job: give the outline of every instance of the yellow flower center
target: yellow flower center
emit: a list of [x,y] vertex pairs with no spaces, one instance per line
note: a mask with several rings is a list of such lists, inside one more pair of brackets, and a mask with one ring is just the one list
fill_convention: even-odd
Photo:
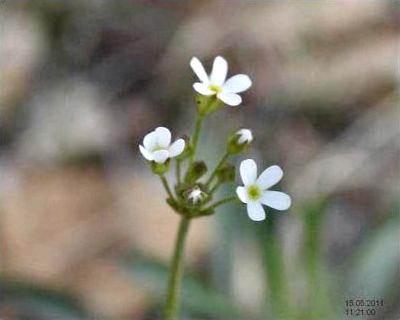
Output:
[[160,144],[159,146],[158,144],[154,146],[151,151],[154,152],[162,150],[165,150],[165,148],[160,146]]
[[252,185],[247,188],[248,197],[252,200],[257,200],[261,197],[262,193],[261,189],[256,185]]
[[222,88],[220,86],[216,85],[209,85],[208,88],[209,89],[212,91],[216,94],[220,93],[222,90]]

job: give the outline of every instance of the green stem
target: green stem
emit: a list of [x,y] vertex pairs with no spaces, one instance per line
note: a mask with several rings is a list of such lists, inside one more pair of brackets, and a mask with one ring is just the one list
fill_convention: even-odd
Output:
[[175,244],[174,252],[169,272],[166,306],[165,307],[165,320],[177,320],[177,316],[179,305],[180,287],[183,270],[183,254],[185,242],[187,235],[190,223],[190,218],[182,217],[180,222],[177,236]]
[[286,319],[289,317],[290,309],[290,305],[288,300],[287,287],[287,278],[285,265],[282,253],[281,243],[280,243],[276,229],[276,221],[275,219],[268,222],[266,226],[268,231],[262,237],[264,245],[264,257],[266,276],[268,287],[269,298],[271,302],[271,311],[277,319]]
[[191,154],[189,164],[192,164],[195,158],[200,133],[202,124],[204,119],[204,116],[198,115],[197,120],[196,118],[195,130],[192,139],[192,145],[193,149]]
[[165,189],[169,197],[169,198],[174,199],[174,197],[169,186],[168,182],[165,177],[164,175],[160,175],[160,178]]
[[178,159],[176,161],[176,176],[177,184],[180,185],[181,181],[181,161],[182,160]]
[[308,294],[311,298],[309,307],[315,317],[319,317],[324,318],[331,311],[329,303],[330,298],[327,292],[326,281],[322,270],[325,270],[323,261],[321,240],[322,236],[321,227],[324,222],[324,217],[326,210],[326,202],[324,198],[323,200],[316,201],[306,206],[304,210],[304,232],[302,254],[304,265],[305,274],[307,278],[308,287]]
[[211,195],[216,191],[221,184],[221,182],[218,182],[210,189],[209,194]]
[[211,182],[212,182],[216,175],[219,168],[225,163],[228,158],[230,154],[227,152],[225,152],[225,153],[221,159],[218,163],[214,170],[211,174],[207,181],[206,180],[205,186],[208,187]]
[[206,211],[211,210],[213,210],[220,206],[229,202],[234,201],[237,199],[236,196],[232,196],[230,197],[224,198],[220,200],[209,206],[206,210]]

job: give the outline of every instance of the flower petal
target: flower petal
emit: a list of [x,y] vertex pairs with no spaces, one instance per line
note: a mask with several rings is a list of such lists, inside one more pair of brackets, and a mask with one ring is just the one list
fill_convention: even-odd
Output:
[[156,133],[153,131],[152,131],[144,137],[143,142],[144,148],[148,150],[153,150],[156,146],[157,142]]
[[278,166],[277,165],[273,165],[264,170],[258,178],[257,183],[262,190],[265,190],[271,187],[276,184],[282,179],[283,173],[282,169]]
[[238,186],[236,189],[236,193],[238,197],[243,203],[247,203],[248,201],[247,193],[245,187],[241,186]]
[[237,94],[225,91],[223,91],[216,96],[226,104],[231,106],[235,106],[239,105],[242,101],[242,98]]
[[185,146],[185,142],[183,139],[179,139],[172,143],[172,144],[169,148],[169,156],[171,157],[175,157],[179,155],[184,151]]
[[254,160],[250,159],[245,159],[247,160],[242,161],[240,165],[240,174],[243,182],[245,186],[249,185],[254,184],[257,178],[257,166]]
[[150,161],[154,160],[152,153],[147,150],[141,145],[139,145],[139,149],[141,153],[145,159]]
[[169,152],[166,150],[159,150],[152,153],[155,162],[160,163],[164,163],[169,157]]
[[198,58],[194,57],[193,57],[190,62],[190,66],[201,82],[208,84],[209,83],[209,79],[207,74],[202,64]]
[[220,86],[222,86],[225,81],[228,69],[228,64],[226,60],[222,57],[221,56],[217,56],[214,60],[211,75],[210,77],[211,83]]
[[207,85],[203,83],[197,82],[193,84],[193,87],[195,91],[202,95],[209,96],[215,94],[215,92],[209,89]]
[[265,191],[263,195],[260,200],[261,203],[277,210],[284,210],[288,209],[291,205],[291,200],[290,196],[285,193],[277,191]]
[[223,86],[223,88],[232,93],[239,93],[244,91],[251,87],[252,83],[251,79],[246,75],[242,74],[238,74],[228,79]]
[[239,143],[237,144],[249,143],[253,141],[253,136],[251,130],[242,128],[244,129],[242,129],[238,130],[236,134],[240,136],[239,137],[237,141]]
[[264,220],[266,216],[265,213],[264,209],[260,203],[256,201],[252,201],[247,203],[247,212],[250,219],[254,221],[260,221]]
[[171,140],[171,133],[169,129],[164,127],[159,127],[155,129],[156,137],[157,142],[158,146],[166,149],[169,147]]

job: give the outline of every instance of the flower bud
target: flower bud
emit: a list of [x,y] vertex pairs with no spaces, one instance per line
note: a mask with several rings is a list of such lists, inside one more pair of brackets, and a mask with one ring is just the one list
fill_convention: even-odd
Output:
[[194,205],[198,205],[199,204],[205,200],[207,196],[206,193],[201,190],[199,186],[195,186],[187,191],[186,195],[187,201]]
[[234,181],[235,177],[236,170],[234,165],[227,163],[226,163],[218,169],[216,173],[217,179],[218,177],[219,182],[223,183],[224,182],[229,182]]
[[190,184],[195,182],[204,175],[207,171],[207,167],[204,161],[197,161],[193,163],[192,163],[189,168],[184,179],[186,183]]
[[247,149],[253,140],[253,136],[251,130],[247,129],[239,129],[235,134],[231,136],[228,142],[228,152],[231,154],[237,154]]

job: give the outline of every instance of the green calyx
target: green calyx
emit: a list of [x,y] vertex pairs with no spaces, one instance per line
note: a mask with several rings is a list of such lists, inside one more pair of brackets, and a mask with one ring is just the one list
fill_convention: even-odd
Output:
[[196,96],[196,103],[199,115],[203,117],[207,115],[220,109],[223,105],[223,103],[218,99],[216,95],[208,96],[204,96],[199,94],[197,95]]
[[162,175],[167,172],[169,171],[170,164],[170,160],[169,158],[166,162],[162,163],[157,163],[154,161],[151,162],[151,169],[153,173],[158,175]]
[[245,151],[249,148],[250,144],[251,143],[239,143],[238,141],[240,136],[236,133],[229,138],[227,145],[227,150],[229,154],[234,155],[238,154]]

